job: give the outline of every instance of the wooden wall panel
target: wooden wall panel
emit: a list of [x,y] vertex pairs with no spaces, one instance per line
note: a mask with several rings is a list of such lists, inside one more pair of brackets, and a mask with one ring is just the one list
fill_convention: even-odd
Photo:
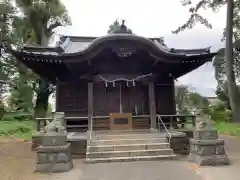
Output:
[[132,122],[133,124],[132,125],[133,129],[150,129],[150,122],[149,118],[133,118]]
[[58,98],[57,102],[58,104],[58,111],[62,111],[66,113],[67,116],[87,116],[88,112],[87,113],[88,107],[88,101],[87,86],[87,82],[82,82],[80,81],[76,83],[76,84],[68,82],[58,84],[58,96],[55,98]]
[[123,112],[128,113],[133,113],[133,115],[144,115],[149,114],[149,110],[148,95],[147,86],[141,83],[137,83],[136,86],[126,86],[126,84],[123,84]]
[[68,83],[62,83],[58,85],[58,91],[57,95],[58,94],[57,98],[59,99],[57,100],[58,106],[58,110],[56,111],[69,112],[74,111],[74,98],[73,93],[74,95],[74,89],[72,84]]
[[172,85],[157,85],[155,86],[155,90],[156,108],[157,114],[164,115],[171,115],[176,113],[175,104],[174,87],[173,83]]
[[94,83],[93,87],[94,91],[93,99],[94,103],[94,109],[93,107],[94,116],[104,116],[108,115],[107,98],[105,83]]
[[97,118],[99,119],[94,119],[93,122],[93,130],[99,131],[100,130],[109,130],[109,118],[100,118],[102,119]]
[[78,83],[74,85],[74,109],[73,111],[82,116],[87,116],[88,114],[88,83],[86,82],[81,82],[82,81],[78,82]]
[[107,115],[109,115],[109,113],[119,113],[120,111],[120,95],[119,90],[120,92],[119,84],[116,84],[114,88],[110,83],[106,89],[107,96],[106,97],[106,103]]

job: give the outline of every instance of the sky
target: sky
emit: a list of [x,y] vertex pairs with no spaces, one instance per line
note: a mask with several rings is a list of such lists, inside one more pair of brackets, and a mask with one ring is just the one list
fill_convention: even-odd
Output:
[[[224,45],[221,41],[222,32],[226,23],[226,11],[225,7],[215,13],[210,10],[209,11],[205,10],[199,12],[212,23],[213,28],[208,30],[205,26],[198,24],[191,30],[187,30],[176,35],[170,32],[186,21],[189,16],[188,7],[181,6],[180,0],[169,0],[165,1],[161,0],[143,0],[139,1],[133,0],[85,0],[61,0],[67,8],[72,21],[72,25],[67,27],[63,27],[56,29],[56,34],[62,35],[83,36],[101,36],[105,35],[110,24],[116,19],[124,19],[127,26],[137,35],[148,37],[164,37],[166,45],[171,48],[202,48],[212,46],[211,50],[215,51]],[[178,79],[177,83],[188,85],[192,91],[196,91],[205,96],[215,96],[216,81],[214,77],[214,70],[211,62],[204,65],[190,73]],[[197,2],[197,0],[193,0],[193,2]]]

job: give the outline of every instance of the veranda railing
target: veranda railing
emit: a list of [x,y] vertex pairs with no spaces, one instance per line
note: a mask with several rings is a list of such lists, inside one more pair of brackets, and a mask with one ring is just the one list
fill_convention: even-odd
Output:
[[160,132],[161,131],[160,124],[160,122],[163,126],[167,134],[169,139],[168,138],[170,144],[171,138],[171,133],[170,133],[162,120],[160,115],[157,115],[158,125],[158,131]]
[[[182,129],[187,127],[195,127],[196,123],[195,121],[197,116],[189,114],[173,115],[162,115],[158,114],[156,117],[160,116],[162,121],[163,121],[167,129]],[[52,121],[53,119],[53,117],[48,117],[44,118],[36,118],[37,126],[37,131],[40,131],[41,127],[41,123],[42,124],[45,126],[47,123],[47,121]],[[70,117],[65,117],[65,120],[81,120],[87,120],[88,118],[89,117],[72,116],[68,116]],[[67,124],[66,121],[65,122],[66,124],[65,124],[67,128],[75,127],[78,128],[83,128],[87,129],[88,125],[87,124],[83,125],[67,125]],[[133,115],[132,118],[148,118],[151,116],[149,115]],[[107,119],[110,117],[108,116],[93,116],[92,119]],[[161,122],[159,124],[158,119],[159,118],[156,118],[156,121],[158,125],[158,127],[159,129],[159,126],[163,126]]]
[[93,126],[93,116],[91,116],[90,127],[90,133],[89,131],[90,135],[89,142],[90,143],[89,146],[90,159],[92,159],[92,140]]

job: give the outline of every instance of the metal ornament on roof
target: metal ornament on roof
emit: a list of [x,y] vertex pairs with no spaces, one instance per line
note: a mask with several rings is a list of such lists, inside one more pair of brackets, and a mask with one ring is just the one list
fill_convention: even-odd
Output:
[[[116,44],[111,47],[113,52],[114,52],[121,58],[125,58],[130,56],[136,51],[135,48],[134,48],[123,42],[124,43],[118,43],[116,46]],[[122,20],[122,24],[114,29],[115,30],[110,33],[115,34],[132,34],[132,31],[130,29],[129,30],[125,24],[125,20]]]
[[117,44],[112,44],[111,46],[112,52],[116,53],[117,56],[121,58],[126,58],[131,56],[136,52],[136,48],[133,45],[124,43],[115,43]]
[[148,76],[150,76],[153,74],[151,73],[148,74],[137,76],[131,79],[129,78],[124,77],[120,77],[113,79],[109,79],[100,75],[98,75],[104,82],[105,80],[105,86],[108,87],[108,83],[112,83],[114,88],[116,86],[116,82],[119,81],[125,81],[127,86],[129,86],[130,82],[133,86],[135,86],[135,82],[138,80],[142,79]]
[[133,51],[129,48],[120,47],[120,48],[114,50],[113,48],[113,50],[117,55],[118,57],[123,58],[130,57],[133,53]]

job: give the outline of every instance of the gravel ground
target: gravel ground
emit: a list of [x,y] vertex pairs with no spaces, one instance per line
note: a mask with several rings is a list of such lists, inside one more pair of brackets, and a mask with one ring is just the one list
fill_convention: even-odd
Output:
[[118,163],[105,163],[91,164],[87,164],[82,167],[82,175],[80,180],[202,180],[201,176],[196,174],[193,170],[195,169],[194,165],[186,161],[170,160],[162,160],[160,161],[142,161]]
[[74,161],[75,169],[69,172],[70,173],[51,174],[47,174],[35,173],[34,170],[36,160],[35,159],[35,152],[31,152],[31,142],[17,142],[16,140],[8,139],[0,139],[0,179],[3,180],[65,180],[71,177],[71,180],[79,180],[81,171],[79,169],[81,168],[82,162],[81,160],[76,160]]
[[183,179],[202,180],[240,180],[240,176],[239,172],[240,166],[240,139],[228,136],[222,136],[220,137],[226,140],[226,149],[231,162],[231,166],[215,167],[200,167],[194,164],[187,162],[186,157],[179,161],[144,162],[120,163],[111,163],[87,165],[82,163],[82,160],[75,160],[74,163],[75,168],[71,171],[67,173],[53,174],[42,174],[34,172],[35,162],[35,152],[31,152],[31,142],[22,142],[10,139],[0,139],[0,179],[3,180],[76,180],[98,180],[102,179],[106,180],[119,179],[132,179],[130,180],[138,179],[169,180],[179,180]]

